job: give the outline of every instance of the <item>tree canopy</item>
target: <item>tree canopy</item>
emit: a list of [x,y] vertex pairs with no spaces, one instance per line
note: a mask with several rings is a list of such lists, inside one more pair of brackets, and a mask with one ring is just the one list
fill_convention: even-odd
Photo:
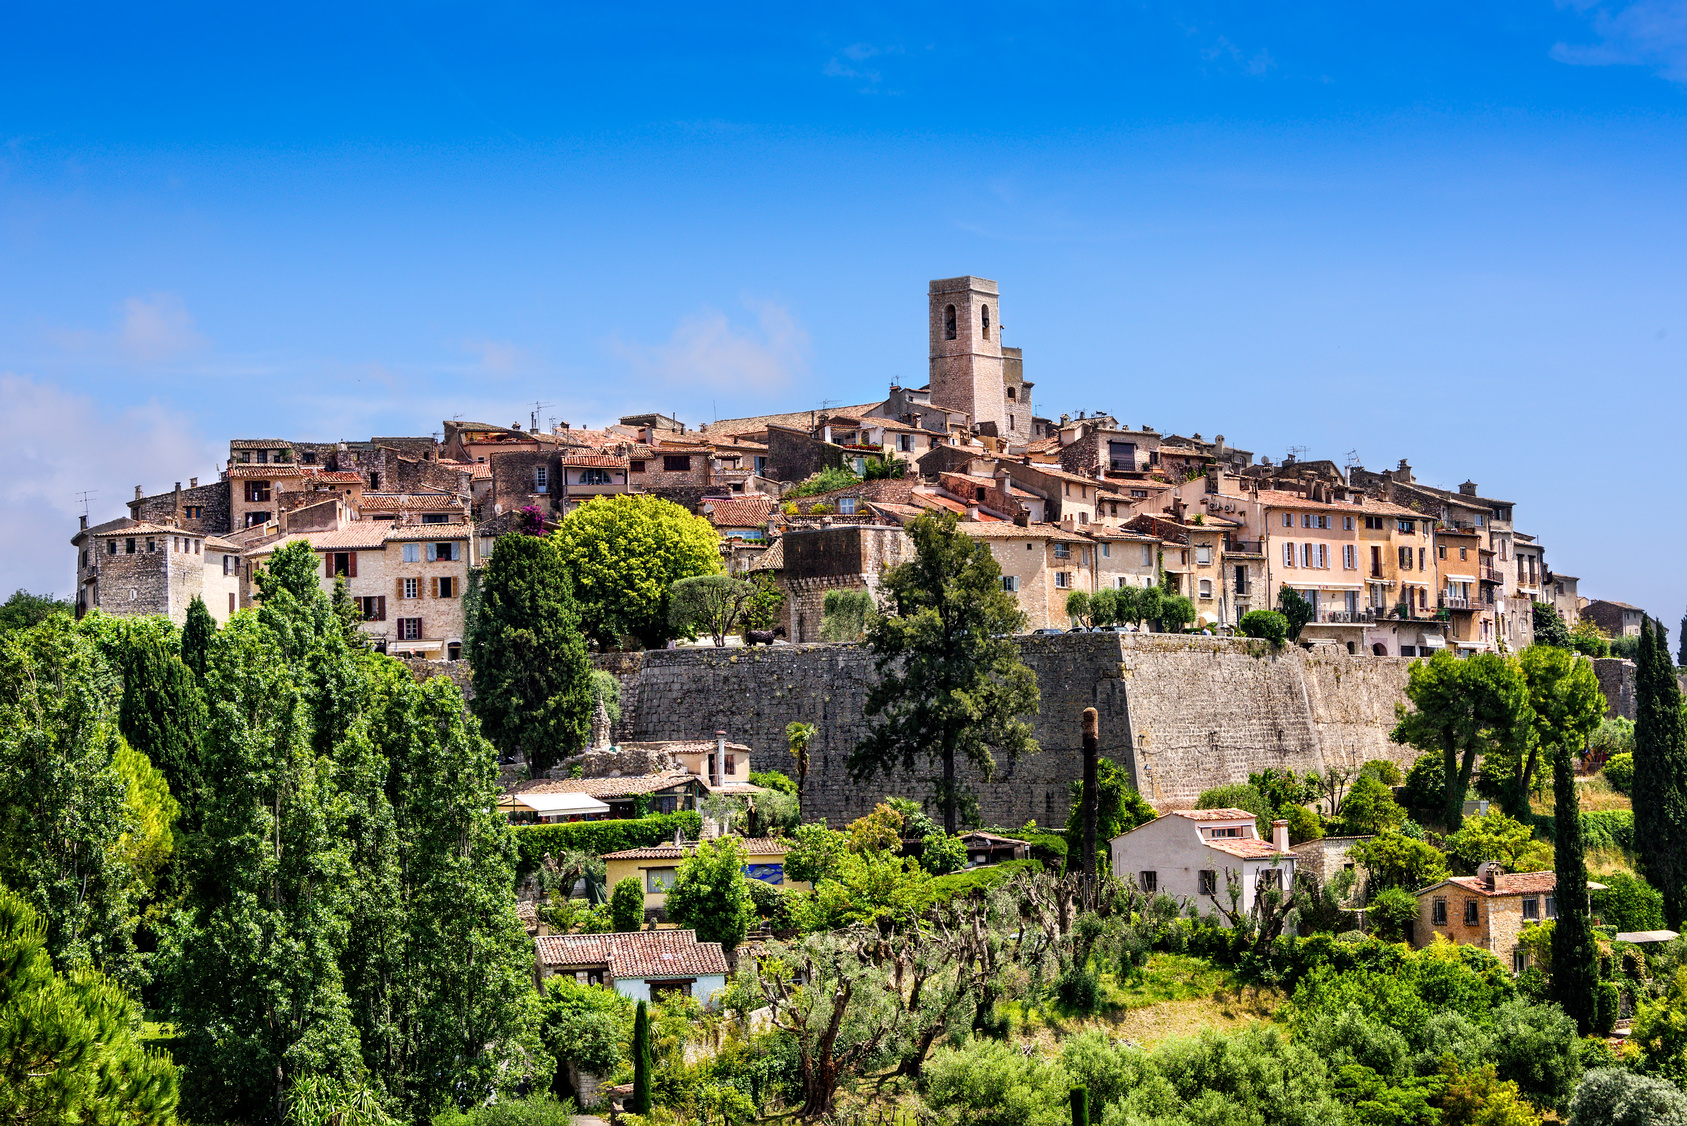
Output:
[[660,647],[676,635],[670,619],[670,591],[680,579],[721,572],[719,536],[708,521],[663,498],[649,495],[598,497],[569,513],[553,537],[572,582],[583,632],[603,649],[613,648],[630,638],[649,648]]
[[1636,851],[1643,875],[1664,895],[1666,921],[1671,928],[1679,928],[1687,915],[1687,733],[1683,729],[1680,690],[1663,636],[1643,620],[1637,653],[1635,741],[1633,791]]
[[1463,821],[1463,800],[1479,754],[1490,751],[1517,757],[1527,748],[1533,735],[1528,686],[1515,660],[1490,653],[1479,653],[1462,660],[1443,650],[1428,660],[1415,662],[1410,669],[1406,693],[1414,708],[1402,714],[1390,738],[1421,750],[1440,752],[1446,785],[1442,818],[1448,831],[1456,830]]
[[998,752],[1013,759],[1037,750],[1024,717],[1035,712],[1040,699],[1034,673],[1020,661],[1012,637],[1024,619],[1013,596],[1001,588],[1000,569],[985,543],[957,530],[955,515],[921,516],[907,527],[916,549],[916,558],[886,571],[879,589],[886,610],[869,625],[868,640],[878,678],[868,691],[865,710],[871,727],[849,758],[849,772],[858,782],[899,765],[911,772],[918,761],[936,770],[935,786],[947,833],[955,833],[962,788],[956,767],[967,762],[987,780],[994,774]]

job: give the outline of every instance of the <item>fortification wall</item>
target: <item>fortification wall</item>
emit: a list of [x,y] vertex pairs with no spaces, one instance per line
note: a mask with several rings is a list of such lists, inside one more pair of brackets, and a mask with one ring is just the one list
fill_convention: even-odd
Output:
[[[1396,701],[1402,700],[1409,660],[1350,655],[1334,647],[1272,653],[1262,642],[1153,635],[1086,634],[1019,639],[1022,657],[1038,675],[1043,705],[1032,726],[1042,751],[1017,763],[1003,762],[989,784],[968,772],[987,824],[1064,823],[1070,783],[1081,776],[1080,713],[1093,705],[1100,715],[1103,754],[1127,767],[1148,799],[1163,808],[1189,803],[1205,788],[1244,780],[1249,772],[1276,765],[1300,772],[1384,757],[1408,765],[1413,752],[1388,742]],[[630,741],[710,738],[717,729],[751,748],[754,768],[794,771],[785,747],[785,726],[794,720],[817,724],[806,797],[808,814],[838,823],[865,813],[886,793],[924,795],[922,785],[904,777],[854,785],[846,769],[848,755],[867,727],[862,705],[872,675],[871,658],[860,646],[823,644],[751,649],[651,651],[632,661],[617,653],[612,670],[623,680],[623,718],[615,736]]]

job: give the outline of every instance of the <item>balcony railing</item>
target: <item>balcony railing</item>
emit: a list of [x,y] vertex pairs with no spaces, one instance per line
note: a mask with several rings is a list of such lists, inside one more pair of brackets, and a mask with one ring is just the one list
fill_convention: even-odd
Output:
[[1451,610],[1476,610],[1482,608],[1484,604],[1480,598],[1441,595],[1439,601],[1440,608]]
[[1349,611],[1326,611],[1321,614],[1320,621],[1335,624],[1360,624],[1369,623],[1375,620],[1374,612],[1370,610]]
[[1487,582],[1503,584],[1505,577],[1503,572],[1496,568],[1484,565],[1480,569],[1480,579]]
[[1232,554],[1240,554],[1263,555],[1262,541],[1234,540],[1229,540],[1224,550]]

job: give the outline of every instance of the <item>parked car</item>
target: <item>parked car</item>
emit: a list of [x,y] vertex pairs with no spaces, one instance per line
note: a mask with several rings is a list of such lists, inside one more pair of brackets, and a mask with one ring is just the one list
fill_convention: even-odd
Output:
[[1031,631],[1030,636],[1062,636],[1066,631],[1056,628],[1050,628],[1046,627]]

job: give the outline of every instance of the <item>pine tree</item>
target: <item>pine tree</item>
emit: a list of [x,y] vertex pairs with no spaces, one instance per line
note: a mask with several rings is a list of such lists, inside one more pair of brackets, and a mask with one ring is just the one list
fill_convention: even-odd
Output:
[[203,785],[201,758],[201,740],[206,719],[206,709],[199,677],[177,654],[176,647],[154,629],[131,628],[126,631],[121,658],[123,690],[119,712],[119,726],[130,746],[144,755],[164,775],[172,795],[183,809],[183,829],[190,832],[197,828],[196,810]]
[[649,1115],[652,1105],[651,1082],[654,1068],[651,1050],[649,1022],[646,1002],[641,1000],[637,1005],[633,1035],[633,1058],[634,1070],[631,1112],[640,1115]]
[[1663,894],[1667,926],[1677,929],[1687,916],[1687,736],[1683,730],[1680,690],[1661,631],[1655,631],[1649,621],[1643,621],[1637,650],[1634,803],[1636,852],[1647,880]]
[[584,746],[595,706],[590,667],[569,577],[556,543],[552,538],[511,535],[499,539],[483,574],[472,643],[474,711],[486,736],[505,757],[525,756],[531,775],[538,777],[557,760]]
[[217,631],[217,626],[201,598],[196,595],[190,602],[181,639],[181,659],[195,674],[202,684],[206,671],[206,662],[211,642]]

